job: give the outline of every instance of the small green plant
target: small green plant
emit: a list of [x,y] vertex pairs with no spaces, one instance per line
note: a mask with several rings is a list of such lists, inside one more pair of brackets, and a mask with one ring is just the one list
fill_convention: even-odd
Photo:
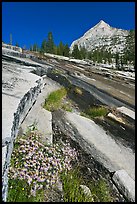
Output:
[[[38,130],[37,127],[37,122],[35,120],[32,124],[27,127],[26,134],[25,133],[24,138],[26,138],[26,135],[30,134],[31,131],[35,131]],[[21,137],[23,138],[22,134]],[[19,140],[19,135],[18,138]]]
[[86,196],[80,187],[81,183],[82,185],[83,180],[82,178],[79,174],[79,170],[76,168],[77,169],[73,169],[69,171],[65,171],[61,174],[61,178],[63,186],[64,198],[64,202],[88,202],[93,201],[93,198],[90,196]]
[[74,93],[77,95],[82,95],[83,93],[81,89],[77,87],[74,89]]
[[111,196],[109,188],[105,180],[101,179],[95,183],[96,182],[91,181],[87,183],[89,183],[88,186],[91,192],[91,195],[85,195],[80,185],[85,183],[85,182],[80,174],[80,170],[77,166],[69,171],[65,171],[61,173],[61,179],[63,186],[64,198],[64,202],[111,202],[113,201]]
[[97,183],[90,183],[90,186],[91,192],[93,196],[95,202],[113,202],[113,199],[110,194],[110,190],[105,180],[104,179],[100,179]]
[[81,113],[81,115],[89,118],[93,118],[102,116],[106,116],[109,111],[108,110],[106,107],[94,107],[87,109],[85,112]]
[[52,74],[62,74],[64,72],[58,69],[53,69],[52,72]]
[[13,179],[9,179],[8,183],[9,183],[8,185],[9,187],[7,201],[10,202],[22,202],[29,201],[27,202],[31,201],[31,198],[28,197],[28,192],[30,191],[30,187],[29,186],[25,180]]
[[13,179],[9,179],[8,184],[9,182],[8,187],[9,185],[8,193],[7,202],[43,202],[44,200],[44,190],[42,189],[37,191],[36,195],[35,197],[30,195],[31,186],[27,183],[27,180]]
[[62,109],[66,111],[72,112],[72,106],[71,108],[72,104],[70,100],[68,101],[63,103],[62,105]]
[[45,100],[44,108],[50,111],[54,111],[60,108],[62,104],[62,100],[66,97],[67,93],[67,90],[64,88],[62,88],[49,94],[48,98]]
[[71,101],[66,100],[68,101],[63,100],[66,98],[68,90],[64,88],[62,88],[49,94],[48,98],[45,101],[44,108],[50,111],[54,111],[60,108],[64,109],[66,111],[72,112],[71,103]]

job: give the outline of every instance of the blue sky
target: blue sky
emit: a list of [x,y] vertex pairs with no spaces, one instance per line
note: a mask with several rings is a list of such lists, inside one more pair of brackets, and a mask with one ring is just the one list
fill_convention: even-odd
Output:
[[88,30],[95,25],[101,20],[103,20],[111,26],[113,27],[125,29],[129,30],[131,29],[135,29],[135,2],[2,2],[2,39],[5,43],[9,43],[10,39],[10,33],[12,33],[12,38],[13,46],[17,41],[22,48],[25,45],[28,49],[31,44],[37,43],[40,47],[42,41],[47,37],[48,32],[52,32],[55,44],[58,45],[60,41],[66,44],[66,42],[70,46],[73,41],[80,37]]

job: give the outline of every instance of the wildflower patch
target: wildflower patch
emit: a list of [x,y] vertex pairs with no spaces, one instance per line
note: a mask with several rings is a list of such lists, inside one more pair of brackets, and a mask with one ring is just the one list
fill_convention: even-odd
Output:
[[[20,201],[20,195],[14,199],[12,195],[13,189],[11,187],[18,178],[19,183],[17,191],[21,193],[25,191],[25,201],[34,201],[37,197],[37,193],[40,189],[44,191],[51,188],[56,187],[56,185],[59,181],[59,175],[62,171],[66,171],[72,169],[71,161],[77,159],[77,154],[76,150],[71,148],[69,142],[65,143],[62,142],[51,145],[44,145],[39,141],[40,135],[37,131],[30,131],[26,135],[22,137],[18,137],[15,142],[14,148],[11,159],[11,164],[9,170],[9,186],[8,201],[13,201],[15,202]],[[25,189],[21,184],[24,180],[26,187]],[[44,197],[43,200],[44,202]]]

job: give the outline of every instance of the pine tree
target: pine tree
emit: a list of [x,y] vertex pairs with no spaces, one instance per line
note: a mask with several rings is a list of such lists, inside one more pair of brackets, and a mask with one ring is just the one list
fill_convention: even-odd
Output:
[[64,46],[62,42],[62,40],[59,44],[58,49],[58,55],[60,55],[64,56]]
[[111,52],[108,52],[108,63],[111,64],[112,62],[112,56]]
[[30,51],[33,51],[33,45],[30,45]]
[[38,52],[39,50],[39,48],[37,44],[35,43],[33,46],[33,51]]
[[124,67],[122,66],[124,65],[123,60],[123,56],[120,56],[120,66],[122,71]]
[[87,53],[87,58],[90,60],[92,60],[92,53],[93,52],[89,51]]
[[52,53],[53,55],[54,51],[54,42],[52,32],[49,32],[48,35],[48,37],[46,45],[46,49],[47,53]]
[[102,62],[102,54],[100,50],[97,50],[97,62],[100,63]]
[[116,68],[119,69],[120,68],[119,63],[119,54],[117,52],[115,55],[115,60]]
[[41,53],[45,53],[46,51],[46,41],[45,38],[42,42],[40,51]]
[[99,61],[98,60],[98,55],[97,50],[96,50],[92,52],[92,60],[95,62]]
[[80,51],[78,47],[79,46],[75,44],[72,52],[72,56],[76,59],[81,59],[81,55]]
[[19,47],[19,45],[17,41],[15,45],[17,47]]
[[54,45],[54,52],[53,52],[56,56],[57,54],[57,47],[58,46]]
[[86,51],[85,47],[81,47],[80,50],[82,60],[83,59],[87,58],[87,49]]
[[10,34],[10,43],[8,44],[12,45],[12,34]]
[[134,66],[135,62],[135,32],[134,30],[130,30],[129,34],[126,39],[126,46],[124,50],[124,62],[126,62],[127,64],[128,60],[131,64],[132,62]]
[[70,50],[68,45],[67,43],[64,47],[64,56],[69,57],[69,52]]

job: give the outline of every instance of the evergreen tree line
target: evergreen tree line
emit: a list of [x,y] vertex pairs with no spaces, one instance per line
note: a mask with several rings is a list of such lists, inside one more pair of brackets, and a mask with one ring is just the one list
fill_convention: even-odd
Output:
[[93,50],[89,52],[87,52],[85,48],[79,49],[77,45],[74,45],[74,48],[72,52],[72,56],[77,59],[88,59],[94,62],[95,63],[102,63],[106,64],[107,63],[109,64],[114,63],[116,64],[116,68],[121,70],[122,69],[124,68],[124,64],[125,66],[129,60],[129,62],[134,62],[128,58],[127,59],[125,54],[121,55],[118,53],[115,54],[105,50],[106,49],[99,49]]
[[124,62],[126,65],[129,60],[129,62],[133,62],[133,65],[135,65],[135,30],[130,30],[128,37],[127,35],[126,43],[127,45],[124,50],[124,54],[123,56]]
[[89,59],[93,61],[93,62],[102,63],[110,63],[112,62],[112,58],[116,57],[114,55],[114,54],[103,49],[99,49],[93,50],[88,52],[85,48],[81,48],[79,49],[77,45],[76,46],[75,44],[72,52],[72,56],[77,59]]
[[[52,32],[49,32],[47,38],[42,41],[41,47],[39,47],[35,42],[35,44],[30,46],[30,51],[34,51],[42,53],[48,53],[65,56],[68,57],[73,57],[76,59],[89,59],[93,61],[93,62],[102,63],[107,63],[112,64],[110,63],[115,62],[117,67],[122,68],[124,64],[133,63],[134,66],[135,60],[135,31],[131,30],[128,35],[126,41],[126,46],[124,50],[123,55],[119,55],[119,53],[114,54],[109,51],[107,51],[104,49],[97,49],[93,51],[88,52],[84,47],[80,47],[79,49],[78,45],[74,45],[73,50],[70,54],[70,50],[68,44],[63,44],[62,40],[57,47],[57,45],[55,45],[53,37]],[[114,61],[111,60],[115,59],[114,60]]]
[[112,64],[110,63],[115,62],[118,69],[122,69],[124,65],[128,65],[126,64],[131,63],[134,65],[135,65],[135,31],[130,29],[129,34],[126,39],[126,45],[123,51],[123,53],[122,55],[118,53],[115,54],[110,52],[111,51],[107,51],[104,49],[99,49],[93,50],[89,52],[84,48],[78,48],[78,45],[74,45],[73,51],[72,52],[72,56],[77,59],[89,59],[93,61],[93,62],[102,63],[107,63]]
[[35,42],[35,44],[30,46],[30,51],[34,51],[42,53],[49,53],[53,54],[60,55],[64,56],[69,57],[69,48],[68,44],[63,44],[62,40],[57,47],[56,45],[55,45],[53,37],[52,32],[49,32],[46,40],[45,38],[42,42],[41,47],[39,47]]

